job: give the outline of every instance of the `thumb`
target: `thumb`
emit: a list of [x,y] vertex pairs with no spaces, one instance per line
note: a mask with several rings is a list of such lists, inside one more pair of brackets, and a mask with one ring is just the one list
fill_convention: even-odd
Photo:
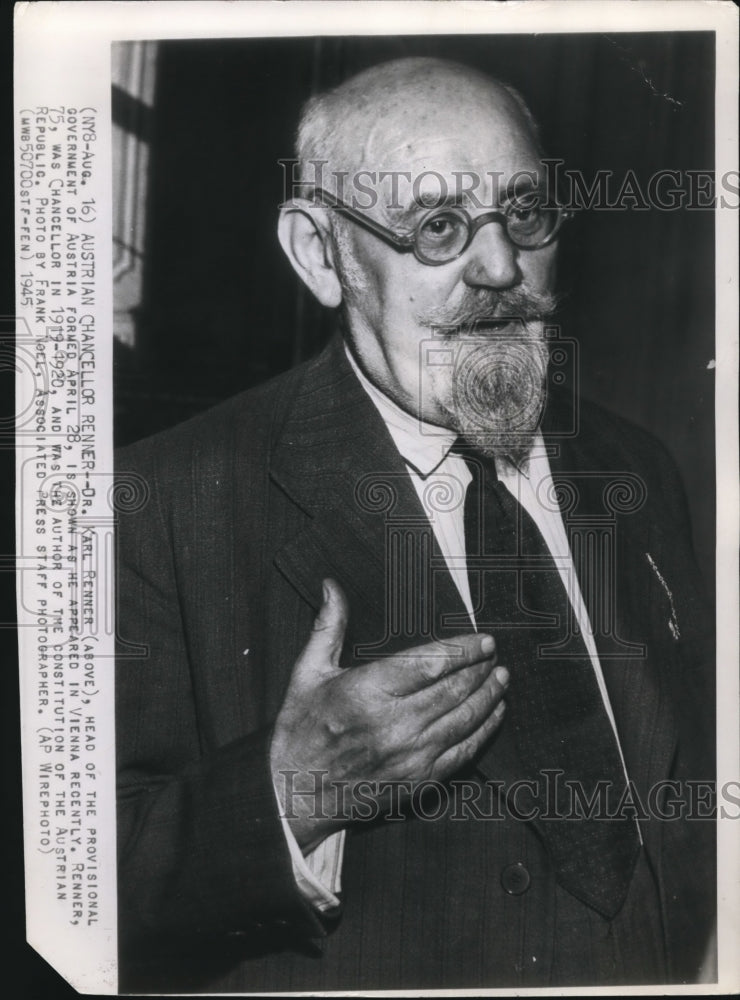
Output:
[[316,680],[339,669],[339,663],[348,617],[348,604],[343,590],[337,582],[327,577],[322,583],[323,593],[323,602],[314,623],[310,637],[295,666],[303,681],[312,677]]

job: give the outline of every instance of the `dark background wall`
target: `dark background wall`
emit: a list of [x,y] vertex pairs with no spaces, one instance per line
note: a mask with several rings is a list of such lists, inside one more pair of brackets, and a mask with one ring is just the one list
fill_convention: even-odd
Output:
[[[656,170],[711,170],[714,145],[714,36],[710,33],[637,33],[610,35],[362,37],[165,42],[160,47],[155,111],[148,125],[152,144],[147,268],[135,350],[118,348],[116,362],[116,436],[123,444],[173,424],[308,357],[322,347],[335,322],[303,290],[279,247],[274,227],[283,187],[279,160],[293,156],[293,133],[301,104],[310,95],[375,62],[407,54],[441,55],[478,66],[518,87],[541,123],[546,150],[591,179],[600,168],[613,171],[616,188],[631,169],[644,187]],[[711,211],[583,211],[562,235],[560,286],[567,296],[558,319],[564,335],[578,341],[582,392],[657,434],[673,452],[683,473],[692,510],[697,551],[707,579],[713,579],[714,533],[713,370],[707,366],[714,357],[714,229]]]

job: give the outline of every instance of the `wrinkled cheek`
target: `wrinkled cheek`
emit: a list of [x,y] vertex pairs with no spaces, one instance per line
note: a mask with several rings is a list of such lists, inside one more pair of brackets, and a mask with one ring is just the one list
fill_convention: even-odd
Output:
[[419,409],[421,416],[433,422],[450,413],[453,403],[453,383],[454,367],[437,349],[436,343],[428,346],[424,344],[420,353],[417,382],[420,390]]
[[540,292],[549,292],[554,290],[557,271],[557,243],[537,251],[528,260],[525,276],[525,283]]

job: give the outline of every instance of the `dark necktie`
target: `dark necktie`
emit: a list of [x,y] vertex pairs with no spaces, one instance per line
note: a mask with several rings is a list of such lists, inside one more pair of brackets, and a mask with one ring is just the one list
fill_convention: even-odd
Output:
[[[473,476],[465,499],[465,527],[468,573],[478,629],[496,636],[499,662],[509,668],[511,678],[501,736],[513,746],[518,776],[529,782],[537,817],[534,824],[545,842],[560,885],[610,919],[619,911],[626,896],[640,845],[636,824],[630,813],[610,820],[627,789],[617,742],[597,682],[596,675],[553,558],[534,520],[498,479],[494,463],[456,445],[455,451],[464,457]],[[487,751],[488,770],[495,773],[497,737]],[[588,801],[595,804],[595,814],[588,816]],[[578,810],[578,793],[585,808]]]

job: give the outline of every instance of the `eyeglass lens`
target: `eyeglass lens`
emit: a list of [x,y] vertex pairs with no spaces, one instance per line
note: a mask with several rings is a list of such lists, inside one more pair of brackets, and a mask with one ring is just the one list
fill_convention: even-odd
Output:
[[[436,261],[451,260],[465,248],[476,226],[462,210],[444,208],[432,213],[421,222],[416,234],[416,249],[425,258]],[[557,209],[547,209],[535,203],[509,205],[504,213],[507,233],[512,242],[523,248],[535,248],[548,240],[557,225],[559,216]],[[492,215],[485,221],[494,221],[498,216]]]

